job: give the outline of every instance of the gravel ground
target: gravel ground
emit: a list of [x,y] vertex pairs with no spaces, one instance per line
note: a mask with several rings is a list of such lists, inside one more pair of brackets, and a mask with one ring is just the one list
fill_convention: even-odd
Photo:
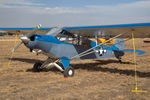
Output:
[[[29,52],[29,51],[23,44],[15,53],[11,54],[10,50],[14,47],[15,43],[14,41],[0,41],[0,100],[61,100],[118,100],[150,100],[150,51],[150,44],[146,43],[143,43],[143,39],[138,38],[136,41],[136,48],[146,51],[146,54],[137,56],[137,64],[138,88],[147,91],[147,93],[135,93],[129,92],[134,88],[135,84],[134,79],[134,64],[132,63],[133,57],[133,53],[128,52],[123,58],[123,64],[118,63],[118,62],[115,58],[109,59],[99,59],[85,60],[71,61],[71,65],[75,68],[75,76],[70,78],[64,78],[62,74],[55,68],[54,68],[40,72],[33,72],[32,69],[33,64],[38,61],[43,61],[47,58],[43,55],[36,56],[35,54]],[[132,41],[130,40],[126,42],[126,48],[132,48]],[[11,60],[11,55],[13,57]],[[11,38],[13,37],[8,37]]]

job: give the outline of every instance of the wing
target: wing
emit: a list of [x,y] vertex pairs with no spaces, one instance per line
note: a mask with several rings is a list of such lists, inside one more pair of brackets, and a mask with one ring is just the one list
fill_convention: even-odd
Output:
[[[72,27],[54,28],[50,27],[40,28],[38,32],[36,33],[43,34],[44,34],[56,36],[56,35],[60,33],[59,32],[63,31],[64,35],[65,33],[69,34],[68,33],[71,35],[74,34],[78,34],[82,36],[94,36],[95,34],[99,34],[103,35],[108,34],[111,36],[109,37],[113,37],[120,33],[127,32],[127,33],[120,37],[128,38],[131,37],[131,33],[133,32],[135,33],[135,37],[141,38],[150,37],[150,23],[135,23],[133,24],[126,24],[110,25],[105,25],[89,26],[80,26]],[[35,28],[0,28],[0,30],[3,30],[14,33],[27,33],[34,29]]]
[[[63,31],[63,27],[49,27],[47,28],[40,28],[33,32],[33,33],[42,34],[50,35],[55,36],[59,34],[59,33]],[[4,30],[13,34],[24,34],[32,32],[32,31],[36,29],[34,28],[0,28],[0,30]]]
[[45,33],[48,35],[56,36],[63,31],[63,27],[56,27],[52,28],[49,32]]
[[112,37],[113,37],[120,33],[127,32],[127,33],[120,37],[127,38],[131,37],[131,33],[134,32],[135,36],[136,37],[141,38],[150,37],[150,23],[135,23],[133,24],[126,24],[110,25],[106,25],[90,26],[85,26],[69,27],[64,27],[65,30],[71,33],[78,34],[80,34],[82,36],[92,36],[96,34],[100,34],[104,35],[105,34],[109,34],[111,38]]
[[[25,34],[30,32],[36,28],[32,27],[34,28],[31,27],[27,28],[29,27],[24,28],[20,27],[16,28],[18,27],[4,27],[6,28],[0,27],[0,30],[4,30],[10,33],[15,34]],[[51,30],[53,28],[49,27],[45,27],[47,28],[42,28],[38,29],[39,30],[35,32],[38,34],[45,34]]]

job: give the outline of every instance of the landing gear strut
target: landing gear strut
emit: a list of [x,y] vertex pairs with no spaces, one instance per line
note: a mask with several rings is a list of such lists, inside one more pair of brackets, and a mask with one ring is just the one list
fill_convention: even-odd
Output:
[[122,60],[120,59],[118,59],[119,63],[122,63]]
[[118,57],[119,64],[120,63],[122,63],[121,57]]
[[60,60],[56,60],[55,62],[51,62],[49,57],[44,63],[38,62],[34,64],[33,69],[35,72],[38,72],[42,71],[43,68],[52,68],[50,67],[54,66],[58,69],[63,73],[65,77],[70,77],[74,76],[75,70],[74,72],[74,68],[70,66],[62,67],[58,64],[56,63]]
[[121,59],[121,58],[124,54],[124,52],[122,51],[114,51],[115,57],[118,59],[119,63],[123,63]]

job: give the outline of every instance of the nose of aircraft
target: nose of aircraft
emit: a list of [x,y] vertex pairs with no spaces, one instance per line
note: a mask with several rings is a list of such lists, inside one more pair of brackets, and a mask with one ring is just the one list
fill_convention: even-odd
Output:
[[41,26],[40,24],[37,26],[36,27],[34,30],[27,34],[20,37],[21,41],[21,42],[18,43],[15,48],[12,49],[12,52],[14,52],[22,43],[27,44],[30,40],[30,39],[34,34]]
[[27,36],[23,35],[25,36],[21,36],[20,38],[23,43],[28,43],[30,40]]
[[21,41],[22,42],[19,42],[12,50],[13,53],[18,47],[19,49],[20,45],[24,43],[25,44],[26,44],[30,41],[29,37],[28,37],[25,35],[24,35],[20,37]]

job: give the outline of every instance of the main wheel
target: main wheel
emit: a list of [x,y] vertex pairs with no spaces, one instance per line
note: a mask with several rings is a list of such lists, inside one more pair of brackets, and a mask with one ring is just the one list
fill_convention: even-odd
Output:
[[75,72],[73,67],[69,67],[65,69],[63,73],[65,75],[63,76],[70,77],[74,76],[74,74]]
[[42,63],[40,62],[38,62],[34,64],[33,69],[35,72],[39,72],[43,69],[41,67]]
[[122,60],[120,59],[118,59],[119,63],[122,63]]

